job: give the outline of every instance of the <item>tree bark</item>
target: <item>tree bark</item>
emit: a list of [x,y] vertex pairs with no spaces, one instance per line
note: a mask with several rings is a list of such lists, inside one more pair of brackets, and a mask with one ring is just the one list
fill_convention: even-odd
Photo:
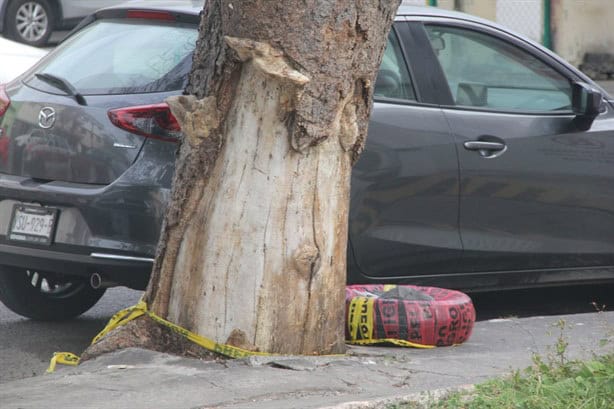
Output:
[[385,42],[400,0],[288,0],[281,2],[265,0],[211,0],[205,5],[187,94],[168,101],[186,136],[179,147],[174,184],[146,300],[155,313],[183,327],[221,343],[272,353],[305,354],[338,353],[344,351],[344,331],[347,229],[351,167],[364,147],[372,101],[372,90]]

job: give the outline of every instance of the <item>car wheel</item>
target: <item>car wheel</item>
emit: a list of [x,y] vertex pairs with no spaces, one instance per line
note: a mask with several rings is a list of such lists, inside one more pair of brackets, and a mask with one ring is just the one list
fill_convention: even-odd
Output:
[[46,44],[53,30],[53,24],[54,18],[52,9],[47,0],[17,0],[10,3],[7,9],[6,18],[6,29],[9,36],[17,41],[31,45],[38,46]]
[[105,289],[93,289],[86,278],[53,273],[45,273],[16,267],[0,266],[0,301],[6,305],[9,309],[18,314],[32,319],[45,321],[62,320],[73,318],[89,310],[104,295]]

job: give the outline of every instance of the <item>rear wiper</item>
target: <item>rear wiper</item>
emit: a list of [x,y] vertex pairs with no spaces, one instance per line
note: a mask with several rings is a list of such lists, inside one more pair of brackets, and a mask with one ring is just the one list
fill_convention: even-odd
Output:
[[54,87],[63,91],[70,96],[74,97],[77,103],[81,105],[87,105],[85,98],[74,88],[70,82],[65,79],[58,76],[46,73],[36,73],[35,77],[45,82]]

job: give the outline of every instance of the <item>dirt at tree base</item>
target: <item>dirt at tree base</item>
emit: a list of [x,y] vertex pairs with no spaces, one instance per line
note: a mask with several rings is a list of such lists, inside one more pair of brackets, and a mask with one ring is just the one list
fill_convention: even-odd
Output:
[[89,346],[83,353],[81,357],[81,362],[93,359],[101,355],[128,348],[140,348],[179,356],[207,361],[223,361],[227,358],[203,348],[170,329],[155,322],[148,317],[141,317],[111,331],[96,343]]

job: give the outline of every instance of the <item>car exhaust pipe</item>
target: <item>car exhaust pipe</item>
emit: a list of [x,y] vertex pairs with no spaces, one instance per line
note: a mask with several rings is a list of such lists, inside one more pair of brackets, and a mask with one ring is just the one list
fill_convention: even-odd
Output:
[[118,283],[111,281],[108,280],[104,277],[98,273],[93,273],[90,277],[90,286],[94,289],[98,289],[114,287],[119,285]]

